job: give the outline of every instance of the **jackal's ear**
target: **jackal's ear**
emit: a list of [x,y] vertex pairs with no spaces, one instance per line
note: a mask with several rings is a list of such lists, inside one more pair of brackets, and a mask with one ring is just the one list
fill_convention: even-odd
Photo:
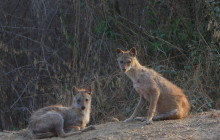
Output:
[[117,56],[119,56],[123,54],[124,52],[119,48],[115,51],[117,52]]
[[76,94],[78,94],[78,89],[75,87],[73,87],[72,93],[75,97]]
[[129,54],[134,57],[137,55],[137,51],[136,48],[132,47],[134,48],[131,48]]
[[92,89],[90,88],[87,89],[89,95],[93,94],[92,93]]

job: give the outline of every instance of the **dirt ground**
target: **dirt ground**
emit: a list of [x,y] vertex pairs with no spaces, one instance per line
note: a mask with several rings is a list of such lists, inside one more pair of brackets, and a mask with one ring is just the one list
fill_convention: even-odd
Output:
[[[96,130],[85,132],[79,135],[75,135],[64,139],[69,140],[156,140],[160,139],[167,140],[220,140],[220,110],[214,110],[216,111],[205,112],[194,115],[192,115],[187,118],[176,120],[155,121],[152,125],[144,125],[139,121],[134,121],[129,123],[119,122],[109,122],[104,124],[96,125]],[[26,130],[22,130],[17,132],[0,132],[0,140],[27,140],[31,138],[26,134]],[[63,138],[52,137],[47,139],[54,140],[62,140]]]

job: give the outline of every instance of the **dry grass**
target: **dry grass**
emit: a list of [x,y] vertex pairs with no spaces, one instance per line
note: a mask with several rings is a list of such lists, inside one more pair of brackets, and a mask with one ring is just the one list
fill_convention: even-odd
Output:
[[220,108],[219,100],[220,82],[219,69],[220,51],[216,34],[217,30],[216,24],[207,31],[208,21],[214,18],[217,23],[219,19],[212,10],[219,4],[204,0],[191,2],[181,1],[172,2],[171,0],[164,1],[156,0],[147,1],[139,0],[94,1],[86,0],[81,1],[41,0],[22,1],[16,0],[9,0],[0,2],[0,70],[0,92],[0,130],[7,129],[18,129],[26,126],[31,112],[43,106],[51,104],[65,102],[66,97],[71,90],[73,86],[86,88],[90,86],[94,89],[93,104],[92,123],[100,123],[106,120],[107,116],[116,116],[122,119],[132,112],[136,103],[137,97],[130,81],[125,75],[119,72],[115,56],[115,51],[118,47],[126,49],[136,46],[138,50],[138,57],[142,64],[155,69],[169,79],[184,89],[191,102],[194,112],[206,111],[212,108]]

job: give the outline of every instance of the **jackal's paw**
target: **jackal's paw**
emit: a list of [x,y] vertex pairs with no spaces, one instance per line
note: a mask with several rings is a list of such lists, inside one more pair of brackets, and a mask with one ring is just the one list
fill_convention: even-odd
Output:
[[81,130],[81,132],[85,132],[91,130],[95,130],[97,128],[95,126],[91,125]]
[[142,122],[146,120],[146,117],[137,117],[133,120],[139,121],[143,121]]
[[125,120],[123,121],[125,122],[129,122],[135,120],[133,118],[129,118]]
[[147,120],[143,122],[144,125],[148,125],[153,124],[153,121],[151,120]]
[[87,127],[89,130],[96,130],[96,127],[93,125],[91,125]]

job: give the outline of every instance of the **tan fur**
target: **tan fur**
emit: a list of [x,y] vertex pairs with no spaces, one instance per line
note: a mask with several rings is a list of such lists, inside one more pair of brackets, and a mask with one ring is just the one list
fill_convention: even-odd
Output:
[[[32,114],[29,124],[28,129],[31,135],[35,138],[43,138],[50,137],[54,136],[65,137],[72,135],[78,134],[87,130],[86,126],[89,122],[90,121],[91,101],[91,90],[81,89],[77,89],[72,93],[74,94],[72,106],[68,107],[67,107],[60,105],[54,105],[45,107],[38,110]],[[80,131],[74,132],[70,132],[66,133],[66,131],[69,131],[73,129],[78,130],[82,130]]]
[[[117,53],[118,57],[117,59],[121,70],[123,70],[128,77],[132,80],[134,88],[140,96],[140,100],[136,108],[130,118],[126,119],[125,122],[127,122],[135,119],[139,110],[143,107],[147,100],[149,103],[149,108],[147,116],[144,123],[149,124],[153,122],[152,120],[175,119],[179,119],[187,116],[190,110],[190,105],[182,89],[178,87],[159,74],[155,71],[141,65],[136,58],[137,52],[135,48],[130,49],[132,50],[126,51],[122,51],[121,49],[117,49]],[[156,114],[157,112],[157,116],[153,116]]]

